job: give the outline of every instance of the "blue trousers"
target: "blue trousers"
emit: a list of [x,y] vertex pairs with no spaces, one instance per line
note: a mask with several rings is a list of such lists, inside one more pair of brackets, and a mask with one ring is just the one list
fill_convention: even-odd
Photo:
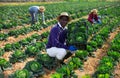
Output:
[[94,23],[97,24],[95,23],[101,24],[102,23],[100,18],[102,17],[98,16],[98,20],[97,21],[94,19],[93,18],[93,23]]
[[33,24],[38,21],[38,14],[35,12],[29,11],[31,16],[31,23]]

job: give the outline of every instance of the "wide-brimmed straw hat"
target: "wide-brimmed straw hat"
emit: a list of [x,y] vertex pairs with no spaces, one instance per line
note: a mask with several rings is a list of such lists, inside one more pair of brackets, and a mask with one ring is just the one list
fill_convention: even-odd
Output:
[[40,6],[39,9],[41,11],[45,11],[45,7],[44,6]]
[[64,16],[68,17],[68,21],[71,21],[71,18],[67,12],[62,12],[57,18],[58,21],[60,18],[60,17]]
[[91,10],[91,14],[93,12],[96,12],[97,14],[98,10],[96,9]]

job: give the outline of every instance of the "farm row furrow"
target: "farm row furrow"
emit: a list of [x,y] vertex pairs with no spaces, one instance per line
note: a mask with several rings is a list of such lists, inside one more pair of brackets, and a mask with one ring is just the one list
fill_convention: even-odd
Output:
[[[78,19],[81,15],[85,15],[87,13],[88,13],[89,10],[88,10],[84,13],[84,11],[82,11],[82,12],[78,10],[79,11],[75,14],[72,14],[72,16],[75,20],[76,16]],[[4,30],[0,32],[5,32],[6,33],[9,32],[6,28],[6,30],[2,29]],[[17,28],[22,28],[26,26],[24,26],[20,27],[22,26],[18,27],[14,27]],[[104,7],[99,7],[102,8],[106,8]],[[112,5],[108,6],[111,7],[111,6]],[[4,31],[8,31],[6,32]],[[48,21],[49,21],[49,20],[48,19]],[[25,23],[25,25],[26,25],[26,24]],[[14,29],[14,28],[13,27],[13,29]]]
[[[3,45],[5,45],[5,44],[3,44],[4,42],[9,43],[10,42],[10,43],[13,42],[14,40],[17,40],[18,41],[18,39],[23,38],[24,36],[23,34],[25,34],[25,36],[31,34],[31,33],[36,33],[36,31],[31,31],[33,29],[35,30],[36,29],[39,32],[39,31],[43,31],[38,29],[42,29],[39,27],[39,24],[36,25],[35,27],[29,27],[29,28],[27,28],[25,27],[25,28],[21,29],[21,33],[20,30],[13,31],[9,32],[9,34],[13,35],[12,35],[17,37],[18,36],[18,38],[10,37],[7,40],[7,41],[0,41],[2,43],[1,45],[3,46]],[[1,35],[1,37],[5,37]],[[26,34],[24,32],[26,32]],[[18,35],[20,35],[19,37]],[[5,36],[6,38],[7,36]],[[85,17],[85,18],[87,18]],[[49,29],[49,27],[48,28]],[[27,34],[27,33],[29,33]],[[83,17],[82,17],[83,18]],[[76,21],[76,20],[75,20]],[[78,20],[77,21],[78,21]],[[73,21],[74,22],[74,21]],[[26,32],[27,31],[27,32]],[[30,31],[31,31],[31,32]],[[30,33],[29,32],[30,32]],[[20,34],[21,34],[21,35]],[[26,37],[25,38],[26,38]],[[4,38],[3,39],[4,39]]]
[[[10,28],[14,26],[18,26],[17,25],[19,26],[23,24],[27,24],[29,21],[30,16],[27,9],[29,8],[30,4],[28,5],[25,6],[25,4],[23,9],[22,7],[24,6],[20,5],[22,6],[5,6],[7,7],[1,6],[1,19],[3,20],[0,20],[1,22],[0,27],[4,29],[5,28]],[[107,2],[99,2],[99,5],[98,3],[94,3],[93,5],[93,3],[89,4],[84,2],[85,3],[80,4],[75,2],[73,3],[66,3],[68,2],[64,3],[66,2],[58,4],[54,4],[56,3],[50,4],[43,4],[47,9],[46,13],[45,11],[46,19],[47,20],[52,19],[56,17],[60,12],[64,11],[68,11],[71,13],[69,14],[72,14],[78,11],[86,9],[90,6],[92,7],[90,8],[95,8],[95,6],[99,7],[101,6],[105,6],[111,4],[109,5],[114,5],[117,3],[112,4],[111,2],[107,3],[109,2],[105,3]],[[62,8],[57,8],[56,10],[56,6],[57,7],[59,6]],[[64,7],[66,7],[66,9],[64,10]],[[67,5],[67,4],[71,4],[72,5]],[[73,6],[76,5],[78,6]],[[10,9],[13,8],[15,9]],[[51,8],[52,6],[52,10]],[[87,6],[84,6],[85,5]],[[9,21],[6,21],[7,20]]]
[[[79,78],[81,78],[81,77],[86,75],[86,77],[88,73],[89,77],[91,77],[94,73],[95,72],[97,67],[98,67],[100,59],[101,60],[105,55],[106,57],[107,52],[110,47],[110,43],[118,33],[118,29],[120,33],[120,31],[118,28],[116,31],[110,34],[110,36],[100,49],[97,49],[94,53],[96,57],[89,57],[87,61],[85,63],[84,61],[84,66],[83,71],[76,70],[76,74],[77,72],[79,74]],[[109,42],[109,43],[108,44],[108,42]],[[96,78],[96,77],[95,76],[95,78]]]
[[[83,44],[80,42],[85,42],[86,46],[85,50],[81,50],[82,46],[78,45],[75,45],[78,49],[75,54],[66,60],[65,61],[66,64],[59,67],[57,67],[57,61],[55,58],[49,57],[46,53],[45,46],[47,42],[47,38],[49,34],[49,32],[52,26],[52,24],[56,22],[57,21],[53,20],[59,12],[57,12],[57,10],[63,11],[59,9],[56,10],[55,14],[56,15],[47,20],[51,20],[52,22],[53,23],[49,22],[50,26],[47,27],[47,26],[40,28],[36,26],[40,26],[40,23],[33,26],[34,31],[31,31],[22,35],[19,35],[15,38],[11,36],[5,41],[0,41],[0,77],[5,78],[12,78],[21,77],[25,75],[29,78],[34,78],[35,76],[39,78],[90,78],[100,78],[106,78],[112,77],[119,78],[119,69],[119,58],[120,60],[119,54],[120,56],[119,52],[120,34],[119,36],[120,28],[120,24],[119,20],[120,20],[119,6],[113,6],[111,3],[111,7],[109,6],[97,8],[100,10],[100,14],[102,15],[102,22],[104,22],[100,25],[94,24],[95,25],[91,25],[86,21],[87,16],[79,16],[80,13],[81,15],[81,11],[79,13],[79,9],[73,12],[73,10],[69,11],[71,9],[67,9],[65,10],[70,12],[71,15],[73,19],[69,25],[68,26],[68,30],[71,30],[68,32],[70,32],[74,31],[69,29],[74,29],[75,26],[79,30],[75,30],[73,34],[74,36],[68,34],[68,44],[74,44],[75,41],[79,44]],[[111,57],[118,62],[109,61],[111,62],[105,61],[106,62],[100,61],[106,59],[107,58],[104,58],[110,56]],[[107,66],[112,69],[104,70],[103,70],[101,66],[103,66],[103,65],[107,67]],[[94,6],[85,11],[82,10],[84,12],[83,15],[85,14],[93,8],[94,8]],[[88,27],[87,35],[85,35],[87,25],[91,27]],[[64,4],[60,4],[60,6],[65,4],[67,3],[62,3]],[[102,3],[97,7],[101,6]],[[116,69],[114,69],[114,68],[116,65]],[[71,36],[73,37],[71,39],[70,35]],[[82,27],[85,25],[86,27]],[[29,26],[25,28],[29,28]],[[80,35],[79,33],[75,32],[80,32]],[[47,6],[50,7],[50,5]],[[50,12],[53,10],[49,11]]]

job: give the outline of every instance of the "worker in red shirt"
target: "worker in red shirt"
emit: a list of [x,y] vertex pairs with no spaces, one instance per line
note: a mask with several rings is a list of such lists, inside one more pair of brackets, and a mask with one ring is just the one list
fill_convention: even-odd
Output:
[[97,9],[92,9],[94,10],[91,10],[90,14],[89,12],[88,20],[91,24],[95,24],[96,23],[101,24],[101,21],[99,15],[98,17],[98,13]]

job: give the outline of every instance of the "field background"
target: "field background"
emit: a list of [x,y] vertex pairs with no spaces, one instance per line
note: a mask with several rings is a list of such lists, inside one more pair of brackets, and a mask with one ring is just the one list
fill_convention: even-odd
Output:
[[[50,1],[44,0],[36,2],[36,0],[30,2],[26,1],[15,1],[11,2],[11,0],[0,0],[0,58],[10,62],[10,57],[12,57],[12,54],[17,50],[22,50],[22,52],[25,52],[28,47],[32,44],[34,40],[36,40],[35,44],[40,42],[42,46],[39,50],[38,53],[33,56],[29,55],[27,57],[24,61],[20,62],[16,61],[15,63],[10,63],[11,65],[10,69],[1,69],[4,67],[1,62],[0,65],[0,73],[1,77],[0,78],[9,78],[7,77],[15,72],[15,71],[23,69],[24,67],[29,61],[36,60],[37,55],[41,53],[42,54],[46,54],[45,47],[45,43],[46,45],[48,35],[51,28],[56,22],[56,18],[61,12],[65,11],[69,13],[72,18],[72,20],[69,24],[70,26],[77,25],[73,23],[79,23],[82,19],[87,21],[87,19],[89,11],[95,8],[99,9],[99,14],[104,17],[102,25],[98,25],[92,26],[88,24],[88,25],[91,29],[88,32],[88,39],[87,43],[92,47],[92,51],[87,49],[88,55],[83,58],[87,58],[86,60],[82,58],[81,60],[83,64],[83,66],[75,69],[73,69],[78,78],[93,78],[93,75],[95,75],[97,70],[100,65],[100,60],[105,57],[109,56],[106,52],[115,51],[120,55],[120,49],[115,46],[116,49],[111,48],[114,43],[115,40],[119,42],[120,38],[119,33],[120,35],[120,1],[118,0],[60,0],[62,1],[56,0]],[[40,20],[35,26],[31,26],[30,21],[30,15],[28,11],[28,8],[33,5],[44,5],[46,8],[45,17],[47,25],[47,26],[42,25]],[[110,72],[106,72],[110,75],[111,78],[120,78],[120,57],[116,58],[118,59],[114,59],[115,63],[116,64],[112,63],[111,71],[109,68]],[[45,68],[44,69],[45,73],[37,78],[52,78],[51,75],[52,74],[56,72],[56,69],[49,70]],[[102,35],[103,42],[102,42],[101,46],[98,47],[94,42],[92,46],[92,42],[92,41],[96,41],[95,40],[96,35]],[[20,47],[19,48],[7,47],[7,49],[6,50],[6,45],[12,45],[16,43],[20,43]],[[68,64],[69,59],[70,59],[77,55],[74,55],[67,60],[64,61]],[[69,76],[64,78],[72,78],[71,75],[67,75]],[[37,34],[38,35],[33,37],[35,38],[31,38],[32,36]],[[21,43],[25,41],[28,40],[28,42],[23,43]],[[98,75],[102,73],[97,72],[97,76]],[[104,29],[105,32],[106,30],[106,33],[102,33]],[[107,77],[99,77],[102,78],[109,78]],[[114,55],[115,58],[118,55]],[[61,78],[59,77],[53,77],[56,78]],[[116,39],[117,35],[119,37]],[[40,17],[39,20],[41,19]],[[118,46],[119,47],[120,43]]]

